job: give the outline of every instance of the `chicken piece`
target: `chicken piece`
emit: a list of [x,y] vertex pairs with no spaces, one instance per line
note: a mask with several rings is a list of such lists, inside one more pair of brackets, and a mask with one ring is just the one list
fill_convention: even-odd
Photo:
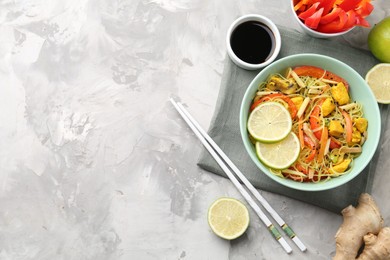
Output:
[[299,110],[302,104],[304,99],[303,98],[302,96],[299,96],[291,98],[291,100],[295,105],[297,109],[298,110]]
[[351,164],[351,159],[346,159],[344,160],[340,163],[330,168],[330,172],[333,174],[342,173],[346,171],[349,166],[350,162]]
[[350,141],[354,144],[356,144],[360,143],[362,136],[361,137],[361,133],[362,132],[358,131],[356,127],[353,127],[352,140]]
[[291,94],[295,92],[297,88],[297,86],[294,82],[287,79],[282,78],[276,74],[269,79],[267,84],[266,87],[271,90],[276,91],[280,91],[285,94]]
[[368,125],[368,123],[367,119],[363,118],[358,118],[353,120],[355,126],[360,133],[364,133],[367,129]]
[[331,87],[331,93],[334,100],[340,105],[344,105],[348,103],[350,98],[347,90],[345,86],[342,82],[340,82],[335,86]]
[[330,121],[328,129],[329,129],[329,133],[330,135],[335,137],[339,137],[344,133],[344,129],[340,121],[336,120],[331,120],[333,121]]
[[327,116],[332,112],[333,112],[336,106],[334,103],[333,98],[326,98],[321,107],[322,110],[322,114],[325,118]]

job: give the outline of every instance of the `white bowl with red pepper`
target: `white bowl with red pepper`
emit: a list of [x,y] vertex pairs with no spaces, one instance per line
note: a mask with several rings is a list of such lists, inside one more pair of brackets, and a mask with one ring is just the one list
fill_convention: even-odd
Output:
[[370,27],[370,23],[365,19],[370,15],[374,8],[369,0],[325,0],[321,1],[315,0],[291,0],[291,8],[293,16],[305,33],[316,38],[328,38],[343,35],[351,31],[357,26],[366,27]]

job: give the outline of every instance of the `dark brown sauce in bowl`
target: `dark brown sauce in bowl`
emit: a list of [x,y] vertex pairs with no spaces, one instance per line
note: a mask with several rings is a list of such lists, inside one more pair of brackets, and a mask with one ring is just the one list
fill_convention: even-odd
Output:
[[233,31],[230,40],[231,47],[235,55],[240,59],[245,62],[252,64],[260,64],[264,62],[271,57],[274,51],[275,47],[275,37],[273,33],[269,27],[262,23],[257,21],[247,21],[237,26]]

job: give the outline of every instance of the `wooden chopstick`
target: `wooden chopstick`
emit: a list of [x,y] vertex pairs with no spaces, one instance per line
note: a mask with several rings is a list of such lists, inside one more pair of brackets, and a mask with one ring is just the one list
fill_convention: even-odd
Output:
[[260,208],[253,199],[236,178],[227,166],[218,155],[211,145],[202,134],[194,124],[197,121],[193,120],[193,121],[188,117],[184,108],[180,103],[176,103],[171,97],[170,101],[178,112],[194,133],[202,143],[208,151],[227,175],[234,185],[239,191],[243,196],[262,221],[267,227],[269,231],[273,236],[281,245],[288,254],[293,251],[284,238],[283,238],[278,230]]

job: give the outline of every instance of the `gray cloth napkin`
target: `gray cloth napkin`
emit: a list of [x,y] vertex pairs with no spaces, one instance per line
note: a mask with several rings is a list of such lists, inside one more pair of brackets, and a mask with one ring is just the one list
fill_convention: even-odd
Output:
[[[239,112],[242,98],[249,84],[260,71],[247,71],[236,66],[230,59],[226,58],[219,95],[214,114],[208,133],[253,185],[262,190],[280,194],[324,208],[338,213],[345,207],[351,204],[356,204],[358,196],[363,192],[370,192],[379,149],[376,153],[372,161],[361,174],[348,183],[331,190],[316,192],[299,191],[280,185],[261,172],[251,160],[245,149],[240,135],[239,124]],[[299,53],[314,53],[327,55],[335,58],[349,65],[364,77],[367,71],[379,62],[367,51],[360,50],[344,45],[339,42],[323,39],[317,39],[285,28],[279,27],[282,39],[282,47],[278,58]],[[225,177],[227,176],[205,149],[201,152],[198,164],[201,168]]]

